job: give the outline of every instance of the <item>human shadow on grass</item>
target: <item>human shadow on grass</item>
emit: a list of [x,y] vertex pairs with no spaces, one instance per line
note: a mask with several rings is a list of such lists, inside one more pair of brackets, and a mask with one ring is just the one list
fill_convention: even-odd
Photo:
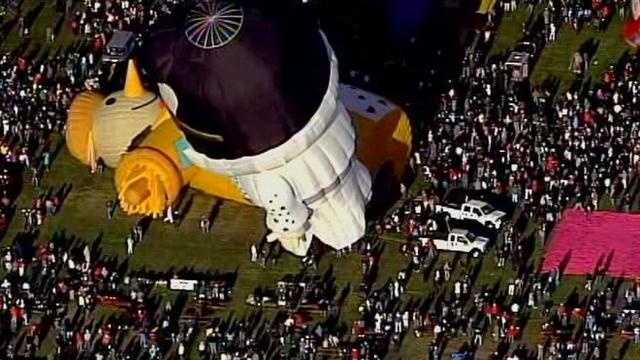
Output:
[[152,216],[145,216],[137,220],[136,225],[136,226],[140,226],[143,236],[146,234],[153,220]]
[[181,202],[177,207],[177,214],[178,214],[177,218],[175,222],[175,227],[177,228],[181,226],[186,217],[193,205],[194,201],[194,196],[192,193],[183,204]]
[[14,57],[27,58],[28,60],[28,54],[29,56],[28,50],[32,41],[32,38],[28,37],[30,38],[21,38],[21,42],[11,51],[11,56]]
[[517,265],[517,275],[527,277],[536,272],[536,269],[534,269],[534,260],[535,242],[536,238],[534,232],[520,241],[521,249],[518,253],[519,262]]
[[73,188],[73,184],[71,183],[66,183],[66,182],[62,184],[58,190],[55,195],[59,200],[58,210],[57,211],[63,206],[68,196],[71,192]]
[[603,20],[605,21],[601,21],[599,25],[598,31],[602,32],[603,33],[607,32],[610,25],[612,21],[614,16],[608,16],[608,17]]
[[469,277],[469,284],[470,288],[473,288],[477,281],[483,265],[485,258],[483,257],[476,261],[477,262],[472,262],[470,263],[470,267],[471,267],[467,273]]
[[31,259],[36,256],[36,249],[35,245],[34,245],[40,231],[36,229],[35,232],[19,232],[15,237],[13,241],[13,247],[15,251],[18,258],[27,259]]
[[27,12],[24,16],[24,27],[27,28],[31,28],[34,24],[37,19],[40,15],[45,6],[46,1],[40,1],[38,5]]
[[55,146],[51,152],[50,156],[50,160],[51,164],[54,164],[55,161],[62,150],[65,146],[65,142],[63,141],[58,141]]
[[506,295],[504,291],[501,286],[501,280],[499,279],[494,282],[494,283],[490,289],[486,293],[485,291],[485,295],[487,295],[487,300],[489,300],[492,302],[499,304],[505,303],[506,299]]
[[607,255],[604,265],[603,272],[604,270],[604,274],[606,274],[610,272],[612,263],[614,258],[615,252],[614,250],[611,250]]
[[578,52],[583,56],[583,60],[587,63],[586,70],[590,69],[595,55],[600,47],[601,41],[598,39],[591,37],[581,44],[579,48],[578,47]]
[[[331,264],[321,277],[320,283],[323,284],[335,284],[336,278],[334,272],[334,268],[333,264]],[[326,294],[328,298],[334,298],[336,294],[336,289],[334,285],[333,287],[329,286],[333,289],[333,292],[329,292]]]
[[631,204],[630,208],[631,212],[638,212],[639,208],[638,207],[639,203],[640,185],[637,185],[640,183],[640,179],[638,177],[634,177],[632,181],[633,187],[629,186],[628,189],[634,188],[630,196],[632,204]]
[[583,61],[583,71],[581,75],[576,75],[569,88],[569,92],[584,93],[585,85],[591,83],[591,77],[589,76],[591,67],[593,64],[593,60],[600,46],[600,40],[591,37],[581,44],[576,53],[579,54]]
[[425,314],[429,312],[429,310],[432,306],[434,301],[435,301],[434,294],[430,292],[416,304],[416,308],[421,314]]
[[209,213],[207,218],[209,221],[209,225],[210,229],[213,226],[214,222],[217,218],[221,210],[222,206],[225,202],[221,199],[216,199],[216,200],[211,209]]
[[337,312],[334,315],[327,318],[327,322],[334,326],[337,325],[342,314],[342,310],[347,299],[351,292],[351,283],[347,283],[342,289],[338,295],[335,299]]
[[631,344],[631,340],[628,339],[624,341],[624,342],[621,346],[618,352],[618,356],[615,358],[620,360],[625,359],[625,355],[626,356]]
[[4,221],[4,225],[0,229],[0,242],[3,240],[6,234],[9,227],[9,224],[11,224],[17,212],[17,205],[13,202],[10,203],[12,204],[5,209],[4,210],[4,215],[3,213]]
[[542,82],[541,87],[543,89],[549,93],[549,99],[547,99],[546,105],[549,109],[554,103],[554,99],[558,94],[560,87],[562,83],[560,79],[556,76],[550,75],[545,78]]
[[564,275],[567,268],[571,261],[572,257],[572,249],[571,249],[565,253],[563,257],[557,267],[557,270],[560,276]]
[[6,22],[0,26],[0,39],[6,39],[9,35],[18,22],[18,16],[14,16],[12,19]]
[[434,257],[429,262],[428,266],[424,267],[422,273],[423,277],[423,281],[424,283],[428,283],[429,279],[430,278],[432,273],[435,269],[436,264],[437,264],[439,259],[439,255],[437,252]]
[[[619,299],[619,295],[621,290],[624,283],[624,279],[620,277],[621,278],[615,278],[611,279],[611,280],[608,287],[612,288],[612,293],[611,298],[614,299]],[[612,305],[615,306],[615,304]]]
[[[380,268],[379,260],[386,246],[385,242],[379,242],[372,250],[372,254],[369,256],[373,256],[375,259],[372,266],[368,270],[367,272],[363,274],[360,289],[365,296],[369,294],[378,277]],[[368,259],[363,259],[363,261],[368,261]]]
[[63,28],[63,26],[65,22],[65,17],[63,16],[60,17],[59,16],[55,24],[52,29],[54,36],[56,37],[60,35]]
[[580,306],[580,296],[579,296],[577,287],[574,286],[571,292],[568,296],[564,302],[564,303],[567,307],[572,309]]
[[[383,217],[394,204],[401,199],[400,184],[394,174],[393,164],[391,161],[387,161],[381,166],[373,180],[372,189],[372,197],[366,208],[366,215],[367,219],[377,219]],[[410,179],[416,176],[406,175]],[[410,169],[407,169],[406,174],[410,173]],[[405,182],[410,184],[409,180]]]

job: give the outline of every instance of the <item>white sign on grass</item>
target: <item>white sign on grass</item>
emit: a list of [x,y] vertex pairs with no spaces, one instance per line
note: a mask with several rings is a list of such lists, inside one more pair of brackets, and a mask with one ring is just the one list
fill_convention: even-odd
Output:
[[171,279],[169,284],[169,288],[172,290],[193,291],[195,291],[197,283],[197,281],[195,280],[175,279]]

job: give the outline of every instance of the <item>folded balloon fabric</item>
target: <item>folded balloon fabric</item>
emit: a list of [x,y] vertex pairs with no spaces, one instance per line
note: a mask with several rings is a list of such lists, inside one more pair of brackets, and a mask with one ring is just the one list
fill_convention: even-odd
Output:
[[542,267],[543,273],[558,270],[565,274],[580,275],[593,274],[597,272],[604,272],[610,276],[632,278],[640,276],[640,214],[634,214],[600,211],[588,214],[583,210],[571,209],[564,212],[561,220],[556,226],[551,235],[551,239],[546,248],[546,252]]

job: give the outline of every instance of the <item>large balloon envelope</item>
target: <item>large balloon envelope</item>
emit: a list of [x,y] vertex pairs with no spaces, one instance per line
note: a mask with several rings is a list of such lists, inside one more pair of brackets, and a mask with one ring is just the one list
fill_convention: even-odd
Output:
[[130,61],[125,90],[108,95],[86,93],[76,98],[69,115],[67,143],[72,155],[92,166],[101,157],[108,166],[116,167],[115,180],[121,207],[127,213],[159,216],[177,201],[181,188],[187,185],[220,197],[264,208],[266,212],[267,241],[280,241],[286,249],[298,255],[306,254],[314,237],[336,249],[346,248],[363,236],[366,228],[365,209],[372,193],[372,174],[389,168],[397,180],[402,173],[411,147],[411,125],[403,111],[383,98],[348,85],[340,85],[337,57],[315,21],[300,4],[288,6],[277,1],[261,2],[201,0],[191,3],[172,17],[172,21],[145,38],[138,62],[146,72],[151,83],[157,85],[158,94],[147,90],[134,63]]
[[277,1],[268,1],[242,6],[242,2],[234,2],[203,0],[190,7],[183,13],[173,17],[174,22],[149,37],[142,52],[142,65],[157,82],[169,84],[177,99],[177,115],[187,138],[196,150],[213,158],[235,158],[258,154],[283,142],[302,129],[317,109],[327,88],[330,68],[327,53],[316,22],[303,8],[282,5]]

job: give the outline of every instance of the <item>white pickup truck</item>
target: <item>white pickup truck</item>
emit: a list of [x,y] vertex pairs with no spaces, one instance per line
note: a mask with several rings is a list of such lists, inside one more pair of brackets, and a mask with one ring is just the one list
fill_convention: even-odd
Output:
[[483,201],[475,200],[470,200],[458,206],[454,204],[436,205],[435,209],[437,213],[442,213],[451,218],[465,220],[474,220],[491,229],[499,229],[502,225],[505,219],[506,213],[495,209],[489,204]]
[[489,241],[489,239],[485,237],[477,236],[467,230],[461,229],[452,229],[448,235],[442,236],[435,235],[431,236],[426,236],[419,238],[424,247],[431,241],[438,251],[453,251],[465,253],[470,253],[472,257],[477,258],[486,251]]

